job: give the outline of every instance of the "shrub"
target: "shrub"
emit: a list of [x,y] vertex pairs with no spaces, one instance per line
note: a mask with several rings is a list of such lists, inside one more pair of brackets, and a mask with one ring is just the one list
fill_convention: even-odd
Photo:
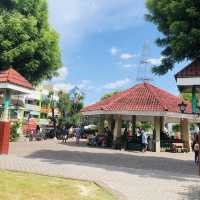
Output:
[[21,125],[17,122],[15,122],[11,125],[10,136],[10,141],[12,142],[17,141],[17,140],[19,137],[18,129],[20,126]]

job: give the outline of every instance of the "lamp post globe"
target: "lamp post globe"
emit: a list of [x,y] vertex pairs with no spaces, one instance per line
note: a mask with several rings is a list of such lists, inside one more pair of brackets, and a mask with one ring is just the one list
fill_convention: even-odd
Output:
[[183,103],[185,102],[183,100],[182,103],[178,104],[179,108],[181,113],[185,113],[187,105],[188,104]]

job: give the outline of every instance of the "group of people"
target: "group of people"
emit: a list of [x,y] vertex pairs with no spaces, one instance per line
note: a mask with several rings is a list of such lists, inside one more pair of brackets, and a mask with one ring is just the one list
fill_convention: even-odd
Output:
[[[141,150],[142,152],[146,152],[149,148],[150,151],[150,136],[148,136],[144,129],[139,129],[136,131],[135,138],[133,135],[132,139],[132,141],[133,139],[135,143],[137,143],[141,145]],[[131,134],[129,129],[125,127],[123,135],[118,138],[117,139],[117,147],[118,149],[122,149],[126,150],[128,149],[128,145],[130,141],[129,142],[129,137]]]
[[194,136],[192,144],[192,150],[194,151],[195,157],[195,162],[197,165],[200,161],[199,160],[199,154],[200,148],[199,144],[200,138],[200,132],[199,134],[195,133]]
[[74,135],[76,139],[76,144],[79,144],[80,143],[80,139],[82,134],[82,131],[80,127],[79,126],[75,128],[71,127],[70,128],[67,126],[66,125],[63,129],[63,142],[66,143],[69,137],[69,133],[72,132],[73,136]]

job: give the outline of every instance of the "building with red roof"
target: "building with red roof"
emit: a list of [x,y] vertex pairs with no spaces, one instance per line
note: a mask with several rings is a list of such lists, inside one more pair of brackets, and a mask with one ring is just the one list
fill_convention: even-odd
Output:
[[0,71],[0,90],[5,90],[5,89],[13,91],[11,92],[13,93],[30,93],[30,89],[31,91],[33,88],[32,84],[28,82],[25,78],[12,68],[8,68],[10,69]]
[[165,91],[148,83],[142,83],[136,85],[133,87],[121,92],[115,94],[109,97],[94,104],[90,105],[86,107],[81,110],[82,114],[88,118],[95,117],[99,119],[99,133],[103,132],[103,122],[105,119],[109,121],[114,121],[115,124],[113,132],[114,138],[115,140],[121,133],[122,121],[130,121],[135,124],[137,120],[138,121],[151,121],[154,125],[154,127],[157,133],[156,136],[156,151],[160,151],[160,133],[164,128],[165,123],[173,122],[177,122],[182,124],[182,130],[184,130],[184,133],[182,133],[187,148],[189,148],[189,139],[188,126],[189,120],[194,120],[194,115],[186,113],[191,113],[191,104],[188,102],[184,102],[187,106],[184,114],[180,112],[179,104],[183,101],[180,98]]
[[179,87],[180,92],[185,93],[191,93],[192,95],[192,111],[194,114],[197,110],[197,93],[200,93],[200,62],[199,58],[188,65],[176,74],[175,77],[177,83],[178,89]]

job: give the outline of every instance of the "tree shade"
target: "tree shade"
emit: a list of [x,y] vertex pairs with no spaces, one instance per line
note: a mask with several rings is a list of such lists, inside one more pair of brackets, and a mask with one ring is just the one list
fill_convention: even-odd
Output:
[[163,48],[161,55],[163,56],[161,65],[153,68],[154,73],[162,75],[173,69],[175,64],[185,60],[195,60],[199,59],[200,55],[200,1],[198,0],[147,0],[146,3],[149,12],[146,16],[147,20],[152,22],[156,25],[158,29],[163,35],[162,37],[157,39],[156,42],[158,46]]
[[48,9],[46,0],[1,0],[0,5],[0,70],[5,69],[11,66],[14,68],[28,80],[33,84],[37,84],[43,80],[49,79],[56,75],[57,75],[57,70],[62,66],[60,52],[58,43],[59,39],[58,34],[49,26],[48,19]]

